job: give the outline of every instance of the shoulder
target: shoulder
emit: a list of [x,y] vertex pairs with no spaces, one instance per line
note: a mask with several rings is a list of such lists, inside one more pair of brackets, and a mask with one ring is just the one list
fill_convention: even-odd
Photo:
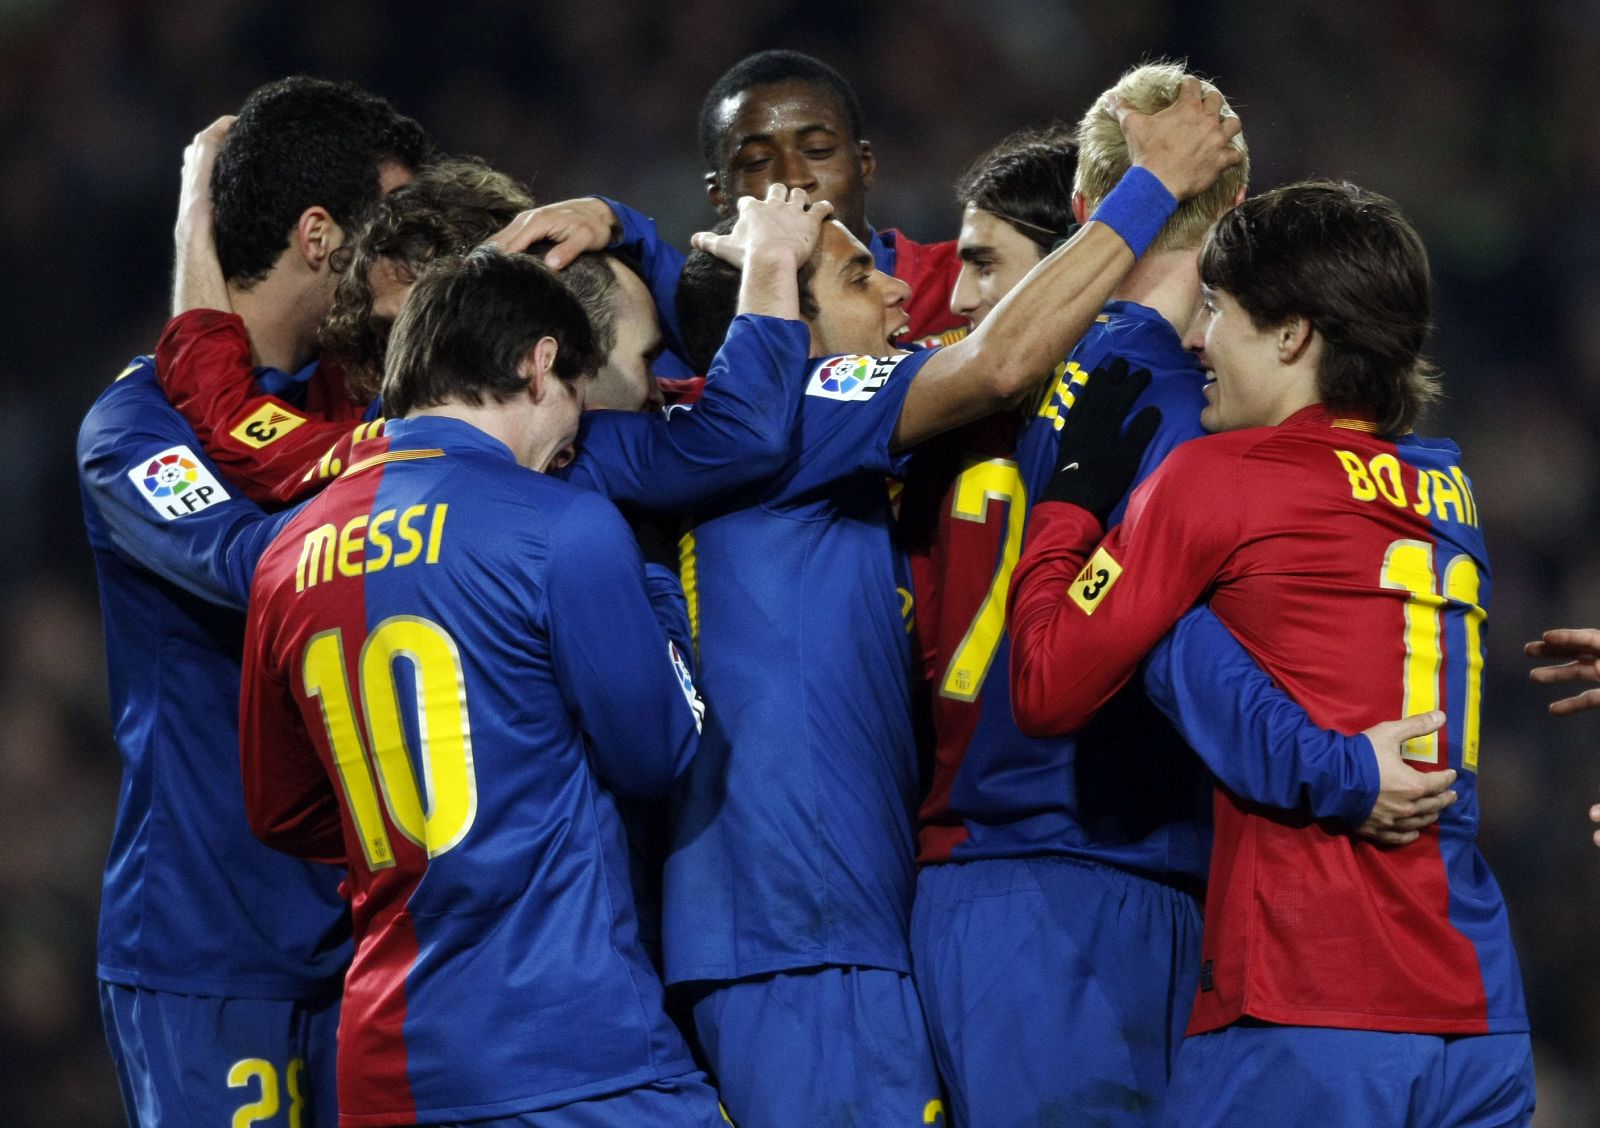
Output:
[[152,444],[184,446],[191,458],[197,456],[199,444],[193,430],[162,393],[156,380],[153,358],[144,356],[134,359],[110,386],[103,390],[85,415],[78,432],[77,451],[80,470],[108,455],[141,452]]
[[935,347],[884,356],[871,356],[860,354],[845,354],[813,359],[808,364],[805,396],[840,401],[868,401],[894,379],[908,379],[941,350]]

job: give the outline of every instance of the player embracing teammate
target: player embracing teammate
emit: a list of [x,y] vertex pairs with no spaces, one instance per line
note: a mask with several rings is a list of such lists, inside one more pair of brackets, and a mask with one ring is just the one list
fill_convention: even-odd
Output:
[[[1449,449],[1406,434],[1429,389],[1420,349],[1427,279],[1420,246],[1386,201],[1341,186],[1294,187],[1245,204],[1244,138],[1219,91],[1165,64],[1135,68],[1087,112],[1074,145],[1060,130],[1018,135],[985,155],[963,182],[960,242],[923,246],[865,220],[876,167],[853,90],[828,66],[792,52],[763,52],[732,68],[708,95],[700,120],[710,201],[726,218],[685,265],[639,213],[598,197],[524,211],[493,238],[502,251],[467,252],[526,201],[488,169],[378,149],[368,205],[421,164],[419,181],[358,227],[353,213],[301,205],[267,286],[256,292],[200,238],[180,260],[180,306],[199,306],[164,336],[159,384],[196,424],[172,416],[148,362],[114,396],[164,422],[123,466],[124,440],[85,428],[86,507],[106,578],[108,630],[126,633],[129,538],[114,502],[185,546],[150,555],[155,578],[203,624],[255,578],[244,690],[244,762],[204,770],[208,786],[242,792],[190,848],[201,854],[245,825],[291,854],[347,867],[357,952],[344,986],[339,1119],[343,1125],[940,1124],[1525,1123],[1532,1073],[1503,906],[1474,848],[1477,712],[1487,575],[1471,489]],[[319,1000],[317,1081],[284,1049],[283,1081],[227,1060],[207,1108],[275,1116],[331,1125],[326,1000]],[[160,1080],[148,1010],[107,987],[107,1018],[135,1123],[213,1123],[175,1111],[182,1084]],[[340,328],[383,384],[388,426],[307,363],[335,261],[359,272]],[[580,412],[603,354],[626,361],[627,407],[659,339],[698,404],[671,412]],[[639,531],[678,522],[692,649],[611,501]],[[934,702],[935,772],[915,841],[914,645]],[[279,931],[340,924],[334,869],[283,860],[323,892],[276,913]],[[630,805],[667,799],[671,843],[633,837]],[[272,518],[229,490],[229,471],[269,502],[329,489],[306,508]],[[610,248],[599,291],[516,252],[555,266]],[[664,963],[640,926],[664,869]],[[235,621],[204,644],[225,674],[240,643]],[[962,320],[973,329],[916,352],[898,344]],[[896,530],[884,476],[907,480]],[[1255,427],[1231,447],[1203,432]],[[1308,666],[1309,630],[1333,653]],[[303,315],[288,334],[273,299]]]

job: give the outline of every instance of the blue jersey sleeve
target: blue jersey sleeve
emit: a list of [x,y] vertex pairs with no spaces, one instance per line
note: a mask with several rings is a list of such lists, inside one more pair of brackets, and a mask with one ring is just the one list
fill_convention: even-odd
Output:
[[886,357],[847,355],[814,360],[807,373],[799,412],[798,449],[783,493],[791,497],[827,487],[857,473],[903,474],[910,455],[891,451],[892,440],[906,396],[918,371],[938,349],[928,349]]
[[667,350],[653,365],[657,376],[675,378],[697,376],[688,362],[676,316],[676,292],[685,257],[682,251],[661,239],[654,220],[619,202],[605,197],[598,197],[611,208],[622,230],[622,237],[607,248],[624,252],[638,262],[657,309]]
[[241,610],[246,606],[251,580],[261,554],[294,511],[271,515],[226,484],[189,425],[158,391],[149,358],[141,358],[89,411],[78,437],[78,464],[91,540],[102,539],[121,557],[214,604]]
[[663,632],[647,596],[642,563],[634,538],[618,512],[600,498],[581,495],[552,530],[547,595],[551,643],[557,683],[585,736],[599,777],[612,791],[637,798],[664,796],[696,751],[702,707],[683,657]]
[[677,648],[680,656],[687,660],[693,653],[692,633],[689,621],[686,598],[679,576],[673,569],[662,564],[645,563],[646,589],[658,623],[667,637]]
[[809,332],[804,323],[742,314],[733,321],[723,346],[715,356],[700,402],[655,413],[600,411],[585,413],[579,439],[580,456],[564,472],[569,482],[601,493],[615,503],[656,512],[675,512],[703,505],[719,496],[759,483],[776,474],[788,460],[799,385],[809,346]]
[[1376,802],[1380,780],[1372,744],[1364,735],[1347,736],[1314,726],[1303,709],[1275,684],[1209,608],[1202,604],[1185,615],[1149,654],[1144,672],[1148,696],[1176,727],[1224,787],[1247,800],[1286,810],[1309,810],[1316,818],[1336,818],[1354,826],[1364,821]]

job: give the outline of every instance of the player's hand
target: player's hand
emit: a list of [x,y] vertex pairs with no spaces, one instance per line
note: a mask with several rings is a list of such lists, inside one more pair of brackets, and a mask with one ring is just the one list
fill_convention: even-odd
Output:
[[616,216],[608,204],[594,196],[557,202],[521,212],[504,228],[486,241],[506,253],[519,253],[544,240],[554,244],[544,255],[544,262],[553,269],[561,270],[585,252],[602,251],[622,237],[622,231]]
[[1363,732],[1372,743],[1379,768],[1380,788],[1373,810],[1356,830],[1356,834],[1387,846],[1400,846],[1414,841],[1423,829],[1437,821],[1441,811],[1455,802],[1459,796],[1450,788],[1458,776],[1454,769],[1436,772],[1420,772],[1410,766],[1401,756],[1402,746],[1409,740],[1436,732],[1443,726],[1446,716],[1439,710],[1381,723]]
[[213,167],[222,141],[236,119],[236,115],[224,115],[196,135],[184,151],[178,216],[175,237],[180,247],[196,234],[208,237],[211,232],[212,204],[210,186]]
[[698,232],[691,237],[691,245],[742,270],[748,260],[758,255],[783,264],[797,272],[810,257],[820,235],[822,223],[833,214],[833,205],[826,200],[812,201],[803,189],[791,189],[777,183],[770,185],[765,198],[743,197],[738,202],[738,218],[731,230],[725,234]]
[[[1594,804],[1589,811],[1589,816],[1592,823],[1600,824],[1600,804]],[[1600,848],[1600,829],[1596,829],[1593,833],[1593,840],[1596,846]]]
[[1149,384],[1152,376],[1146,369],[1129,373],[1127,361],[1119,357],[1106,366],[1094,369],[1080,386],[1062,429],[1056,469],[1038,500],[1061,501],[1077,505],[1093,514],[1104,528],[1110,513],[1129,490],[1147,448],[1162,420],[1159,409],[1148,406],[1123,427],[1131,408]]
[[1143,167],[1158,178],[1177,200],[1185,200],[1208,189],[1225,169],[1241,162],[1245,155],[1229,142],[1242,131],[1241,123],[1231,108],[1225,108],[1221,94],[1213,89],[1207,92],[1199,81],[1190,75],[1183,80],[1174,103],[1150,116],[1135,111],[1124,101],[1111,94],[1107,99],[1128,144],[1131,163]]
[[[1600,682],[1600,630],[1592,628],[1577,629],[1554,629],[1545,631],[1541,639],[1525,644],[1524,651],[1527,656],[1538,659],[1569,659],[1561,664],[1537,667],[1530,671],[1530,680],[1540,684],[1561,684],[1575,682]],[[1600,706],[1600,688],[1585,690],[1550,704],[1549,711],[1556,715],[1567,715]]]

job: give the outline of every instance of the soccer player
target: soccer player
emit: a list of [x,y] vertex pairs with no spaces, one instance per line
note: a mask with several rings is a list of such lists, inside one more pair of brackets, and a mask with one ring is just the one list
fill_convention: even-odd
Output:
[[[875,268],[908,284],[906,340],[933,339],[963,323],[946,302],[959,268],[954,243],[918,244],[894,228],[878,232],[866,218],[866,196],[875,183],[876,165],[870,142],[864,138],[864,116],[854,88],[833,68],[813,57],[790,50],[767,50],[748,56],[729,69],[708,91],[698,119],[708,198],[720,215],[729,217],[741,197],[763,197],[773,184],[806,191],[811,198],[831,200],[841,223],[872,252]],[[674,295],[683,260],[678,250],[660,241],[652,221],[611,199],[593,197],[549,204],[531,216],[528,241],[553,239],[556,244],[546,260],[558,268],[580,251],[622,247],[639,258],[662,315],[668,345],[687,364],[665,383],[672,396],[692,402],[699,394],[692,362],[674,316]]]
[[[1009,652],[1001,618],[1030,503],[1049,480],[1062,418],[1086,372],[1112,353],[1156,374],[1147,398],[1162,409],[1162,426],[1140,466],[1145,475],[1176,445],[1198,434],[1204,375],[1179,338],[1200,301],[1195,262],[1205,230],[1242,195],[1248,166],[1241,161],[1206,192],[1181,204],[1038,400],[941,437],[908,475],[898,529],[911,543],[917,621],[937,740],[934,782],[921,813],[918,893],[911,924],[915,974],[957,1123],[1028,1124],[1047,1112],[1104,1123],[1146,1124],[1166,1085],[1198,976],[1199,905],[1209,849],[1208,782],[1187,746],[1134,685],[1082,734],[1026,738],[1013,721],[1005,673]],[[958,245],[963,267],[950,304],[977,324],[1100,199],[1127,167],[1126,146],[1104,98],[1092,105],[1079,128],[1076,163],[1072,136],[1062,128],[1016,134],[979,159],[957,187],[964,215]],[[1237,764],[1253,729],[1241,723],[1261,709],[1292,709],[1220,625],[1191,625],[1174,645],[1183,652],[1203,651],[1176,702],[1211,739],[1197,742],[1209,761],[1219,749]],[[1367,818],[1377,766],[1362,742],[1271,728],[1277,757],[1304,740],[1314,765],[1294,781],[1355,825]],[[1134,67],[1107,93],[1146,113],[1168,104],[1185,76],[1180,67],[1164,64]],[[1279,798],[1248,760],[1235,785],[1263,802]]]
[[[339,1044],[339,1100],[343,1123],[375,1126],[468,1121],[484,1125],[722,1124],[716,1098],[663,1009],[661,985],[638,940],[623,834],[613,795],[662,796],[694,754],[701,709],[683,660],[655,622],[630,530],[608,502],[544,474],[573,439],[598,356],[583,308],[542,262],[483,248],[462,259],[448,255],[423,270],[395,326],[381,394],[390,420],[383,434],[356,444],[356,463],[297,514],[263,556],[252,590],[240,708],[241,755],[250,825],[268,844],[313,860],[349,864],[356,950],[347,980]],[[786,258],[749,259],[760,287],[747,311],[793,316],[802,243],[790,243]]]
[[1222,217],[1200,253],[1206,308],[1187,338],[1210,375],[1202,424],[1214,434],[1178,447],[1134,495],[1125,518],[1100,545],[1104,521],[1138,469],[1151,420],[1122,422],[1143,381],[1091,378],[1065,423],[1057,472],[1038,504],[1011,596],[1013,710],[1023,731],[1039,735],[1076,731],[1127,681],[1142,656],[1196,600],[1204,598],[1255,659],[1320,724],[1350,732],[1393,710],[1443,709],[1449,720],[1440,732],[1410,741],[1405,754],[1422,772],[1456,773],[1459,798],[1416,843],[1390,850],[1326,828],[1306,813],[1275,811],[1218,789],[1199,988],[1162,1119],[1180,1125],[1526,1124],[1533,1108],[1531,1047],[1504,902],[1475,845],[1483,634],[1489,582],[1478,508],[1454,444],[1411,434],[1419,410],[1436,396],[1436,381],[1421,354],[1432,298],[1422,242],[1390,201],[1347,184],[1306,183],[1248,200]]
[[[239,653],[245,593],[266,534],[260,510],[235,492],[157,387],[150,357],[141,357],[94,403],[79,432],[78,455],[87,530],[101,590],[116,739],[125,764],[117,820],[103,886],[97,971],[106,1029],[130,1122],[141,1125],[213,1125],[280,1114],[305,1126],[334,1124],[333,1048],[340,980],[350,954],[347,914],[336,871],[284,858],[251,837],[243,808],[236,735]],[[384,102],[349,85],[295,77],[269,84],[250,94],[218,154],[213,185],[217,252],[266,379],[305,390],[304,410],[338,410],[343,389],[308,363],[333,281],[328,259],[362,211],[426,155],[421,128]],[[221,131],[207,131],[193,145],[190,157],[200,161]]]
[[[1193,196],[1240,156],[1227,142],[1239,126],[1219,115],[1220,100],[1190,82],[1167,112],[1125,118],[1137,164],[1071,244],[1047,257],[971,336],[946,348],[900,353],[890,344],[906,324],[907,285],[877,269],[871,251],[838,223],[829,223],[805,272],[801,309],[811,334],[811,361],[788,378],[805,386],[792,460],[772,483],[698,514],[683,563],[707,694],[716,707],[677,809],[664,899],[667,978],[690,998],[695,1032],[733,1120],[746,1128],[805,1122],[910,1123],[938,1114],[938,1083],[910,968],[906,931],[913,881],[911,811],[919,784],[909,705],[908,597],[892,540],[885,475],[903,470],[904,452],[937,433],[983,415],[1036,385],[1071,345],[1181,197]],[[692,358],[715,346],[732,312],[737,276],[698,254],[687,263],[679,288],[680,327]],[[716,237],[696,236],[697,247],[715,247]]]

